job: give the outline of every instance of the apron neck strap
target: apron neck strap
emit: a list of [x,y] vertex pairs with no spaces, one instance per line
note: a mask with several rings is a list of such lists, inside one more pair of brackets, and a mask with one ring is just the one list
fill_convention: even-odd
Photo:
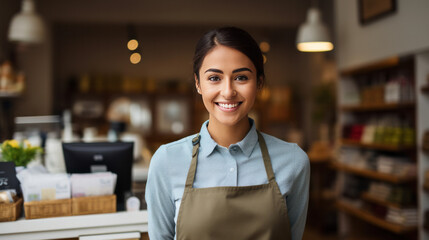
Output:
[[259,131],[257,131],[258,137],[258,139],[262,155],[267,175],[268,181],[271,182],[275,180],[275,176],[273,171],[271,161],[269,155],[267,146],[265,141],[262,135]]
[[[197,165],[198,155],[200,143],[200,139],[201,137],[198,133],[197,136],[192,139],[193,148],[192,153],[192,159],[191,164],[189,169],[185,186],[185,188],[192,188],[195,176]],[[267,146],[265,141],[262,135],[258,130],[257,132],[258,136],[258,140],[260,147],[268,180],[270,182],[274,181],[275,179],[274,173],[272,167],[271,161],[269,155]]]
[[194,181],[197,164],[198,155],[200,143],[200,139],[201,137],[198,133],[197,136],[192,139],[193,148],[192,153],[192,159],[191,164],[189,169],[185,186],[187,188],[192,188],[193,183]]

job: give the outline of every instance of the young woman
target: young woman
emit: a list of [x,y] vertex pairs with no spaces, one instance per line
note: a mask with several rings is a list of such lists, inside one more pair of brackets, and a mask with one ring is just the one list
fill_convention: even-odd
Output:
[[254,103],[257,93],[264,83],[263,57],[257,44],[247,32],[233,27],[214,29],[206,34],[197,43],[194,59],[195,86],[202,98],[210,119],[203,124],[199,133],[162,146],[156,152],[151,161],[146,191],[146,199],[148,206],[149,237],[153,240],[169,239],[224,240],[236,240],[301,239],[304,231],[307,211],[310,167],[307,155],[295,144],[285,142],[272,136],[257,131],[253,120],[247,116]]

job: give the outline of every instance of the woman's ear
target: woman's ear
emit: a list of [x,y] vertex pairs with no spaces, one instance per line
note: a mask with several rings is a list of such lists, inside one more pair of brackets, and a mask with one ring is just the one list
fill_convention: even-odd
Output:
[[197,75],[195,74],[194,73],[195,85],[198,93],[201,94],[201,92],[199,80]]

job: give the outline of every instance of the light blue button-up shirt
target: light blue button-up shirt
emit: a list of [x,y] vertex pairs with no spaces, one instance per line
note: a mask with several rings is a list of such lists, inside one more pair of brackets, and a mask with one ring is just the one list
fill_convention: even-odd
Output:
[[[161,146],[154,155],[151,161],[146,189],[146,199],[148,207],[148,216],[149,236],[151,240],[176,239],[176,224],[186,180],[192,157],[192,140],[195,134],[171,143]],[[223,186],[244,186],[266,184],[268,180],[263,161],[256,130],[253,120],[249,119],[252,127],[243,140],[226,148],[219,145],[211,138],[207,128],[208,120],[203,124],[200,133],[201,137],[196,174],[193,188],[203,188]],[[267,145],[276,180],[279,186],[281,193],[286,199],[291,230],[293,240],[302,239],[306,220],[309,192],[310,165],[306,153],[297,145],[293,143],[288,143],[272,136],[262,133]]]

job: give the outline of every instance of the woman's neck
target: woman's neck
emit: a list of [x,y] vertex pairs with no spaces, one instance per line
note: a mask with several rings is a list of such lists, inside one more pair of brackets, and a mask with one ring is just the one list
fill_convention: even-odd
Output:
[[245,118],[237,124],[232,126],[225,125],[218,122],[214,120],[210,121],[207,128],[209,132],[211,137],[220,145],[227,148],[232,144],[234,144],[242,140],[247,134],[251,126],[250,125],[248,118]]

